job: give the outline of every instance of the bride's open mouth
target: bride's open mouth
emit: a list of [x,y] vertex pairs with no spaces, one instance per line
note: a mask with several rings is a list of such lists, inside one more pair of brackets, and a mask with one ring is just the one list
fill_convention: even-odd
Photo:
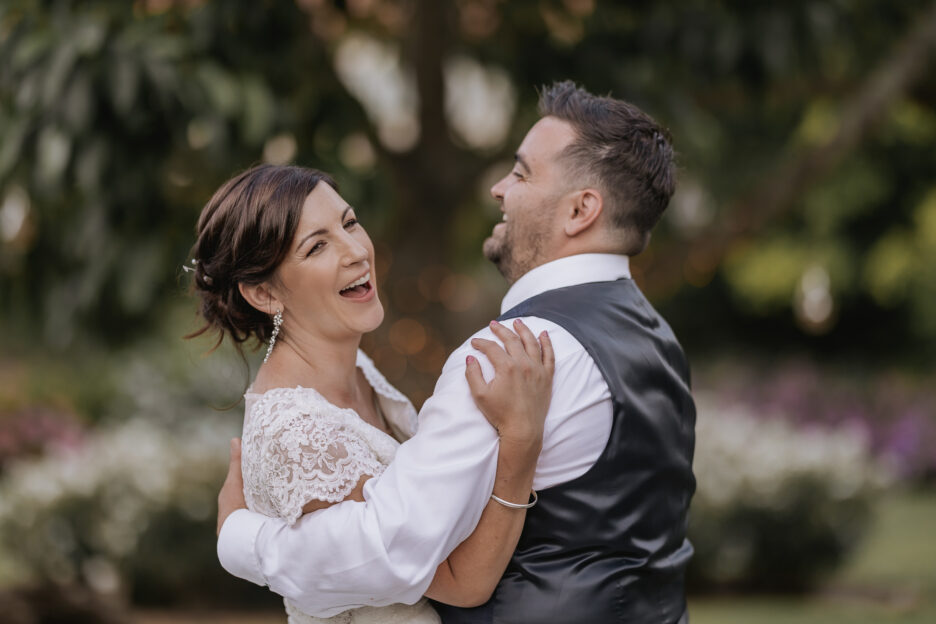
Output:
[[339,291],[339,294],[343,297],[351,299],[361,299],[367,296],[371,291],[373,287],[370,281],[371,274],[369,272],[360,278],[354,281]]

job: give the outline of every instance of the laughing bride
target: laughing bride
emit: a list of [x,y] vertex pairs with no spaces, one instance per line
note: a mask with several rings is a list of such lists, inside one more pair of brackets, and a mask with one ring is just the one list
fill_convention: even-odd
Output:
[[[264,165],[242,173],[223,185],[206,205],[198,222],[193,287],[205,325],[192,336],[216,330],[220,341],[228,335],[238,346],[252,338],[269,344],[265,359],[245,397],[242,460],[245,498],[249,509],[294,523],[303,515],[345,500],[364,501],[366,481],[379,476],[393,459],[399,445],[416,431],[416,413],[411,403],[383,377],[359,347],[362,335],[377,328],[385,316],[375,281],[374,248],[367,234],[329,176],[310,169]],[[545,334],[538,340],[520,324],[516,334],[496,325],[495,334],[508,345],[509,354],[494,342],[476,341],[475,346],[493,361],[497,374],[489,384],[483,380],[477,360],[469,359],[466,375],[474,398],[500,438],[495,501],[526,501],[531,489],[551,387],[553,363],[552,348]],[[524,505],[507,506],[490,501],[474,533],[441,564],[426,595],[440,601],[467,607],[495,587],[522,530]],[[308,616],[287,600],[286,607],[290,624],[318,622],[431,624],[440,620],[425,598],[417,604],[354,608],[326,620]]]

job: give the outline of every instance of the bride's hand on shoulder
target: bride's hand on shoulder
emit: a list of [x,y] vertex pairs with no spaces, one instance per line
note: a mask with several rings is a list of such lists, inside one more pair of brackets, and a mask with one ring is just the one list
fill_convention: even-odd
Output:
[[541,447],[544,424],[550,401],[555,359],[552,345],[547,332],[542,332],[538,338],[519,319],[513,322],[515,333],[496,321],[491,323],[492,332],[503,342],[503,347],[496,342],[478,338],[471,340],[471,345],[487,357],[495,369],[494,379],[485,383],[478,360],[470,355],[467,359],[466,377],[473,397],[478,407],[497,432],[502,442]]

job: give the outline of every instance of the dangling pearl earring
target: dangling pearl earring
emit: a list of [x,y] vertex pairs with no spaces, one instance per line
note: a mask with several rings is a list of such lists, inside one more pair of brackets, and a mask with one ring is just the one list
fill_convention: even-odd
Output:
[[273,330],[271,334],[267,351],[265,356],[263,362],[266,363],[271,354],[283,321],[282,312],[281,310],[274,315],[273,322]]

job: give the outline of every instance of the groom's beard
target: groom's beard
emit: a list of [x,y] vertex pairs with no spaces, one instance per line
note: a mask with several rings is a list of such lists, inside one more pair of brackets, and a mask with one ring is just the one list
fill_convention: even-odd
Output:
[[528,271],[543,263],[543,250],[546,245],[548,222],[542,221],[515,226],[510,220],[502,223],[503,227],[495,231],[484,241],[482,249],[483,255],[494,264],[509,284],[513,283]]

